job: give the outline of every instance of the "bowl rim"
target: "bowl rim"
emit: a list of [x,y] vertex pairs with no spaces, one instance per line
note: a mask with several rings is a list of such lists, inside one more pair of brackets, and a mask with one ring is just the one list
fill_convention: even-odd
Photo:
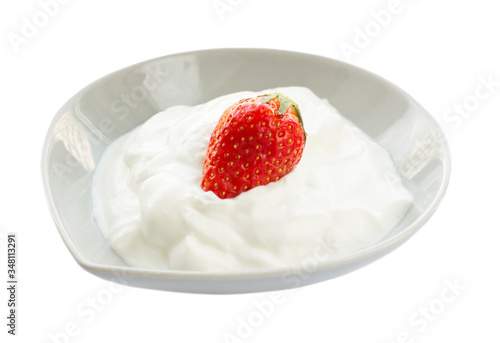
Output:
[[45,199],[53,220],[65,245],[78,264],[83,268],[96,274],[127,275],[141,277],[190,281],[211,280],[225,280],[264,279],[272,277],[281,277],[289,272],[293,267],[284,267],[252,271],[229,271],[221,272],[191,271],[145,268],[126,266],[112,266],[89,261],[81,255],[69,235],[58,213],[50,187],[48,172],[48,153],[53,135],[52,132],[55,125],[64,113],[62,110],[78,96],[97,83],[114,75],[139,66],[153,63],[165,59],[194,55],[222,52],[229,53],[266,53],[301,56],[335,63],[362,73],[388,85],[398,91],[421,110],[435,126],[441,135],[440,142],[443,154],[439,158],[443,164],[442,181],[436,194],[425,210],[413,221],[397,233],[379,242],[362,249],[346,255],[319,262],[315,267],[314,271],[327,270],[349,265],[363,261],[372,256],[382,256],[387,252],[398,247],[416,233],[433,215],[441,203],[449,185],[451,173],[451,154],[448,142],[442,129],[435,118],[426,110],[411,96],[398,86],[378,75],[361,67],[330,57],[297,51],[279,49],[257,48],[213,48],[187,51],[161,56],[132,64],[109,73],[95,80],[79,90],[63,104],[53,118],[47,130],[42,148],[41,173]]

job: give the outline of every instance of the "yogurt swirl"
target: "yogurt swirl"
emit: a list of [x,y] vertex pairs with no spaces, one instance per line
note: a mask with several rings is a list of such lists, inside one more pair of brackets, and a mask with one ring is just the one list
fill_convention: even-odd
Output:
[[[407,211],[413,199],[403,185],[388,152],[341,115],[325,100],[319,98],[307,88],[287,87],[256,92],[243,92],[227,95],[194,107],[178,106],[169,108],[155,115],[142,125],[113,142],[104,153],[95,171],[92,193],[94,218],[114,251],[130,265],[138,267],[193,271],[234,271],[263,270],[294,265],[313,255],[318,248],[327,244],[329,258],[345,255],[372,245],[387,235]],[[287,95],[299,104],[308,138],[301,162],[293,172],[276,182],[249,190],[232,199],[219,199],[214,193],[203,191],[200,186],[202,168],[210,134],[224,110],[238,100],[277,91]]]

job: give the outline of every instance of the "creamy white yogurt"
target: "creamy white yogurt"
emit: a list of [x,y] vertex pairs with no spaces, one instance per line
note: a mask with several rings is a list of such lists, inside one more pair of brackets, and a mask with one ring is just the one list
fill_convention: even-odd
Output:
[[[412,196],[403,186],[388,153],[342,116],[325,100],[320,99],[307,88],[289,87],[257,92],[243,92],[224,96],[194,107],[175,106],[155,115],[142,125],[112,143],[106,150],[95,171],[92,196],[94,216],[99,227],[112,248],[131,266],[194,271],[230,271],[259,270],[297,265],[307,260],[326,259],[347,254],[364,248],[381,240],[397,224],[412,203]],[[298,102],[308,136],[302,160],[295,170],[277,182],[252,189],[234,198],[221,200],[212,192],[204,192],[200,186],[204,159],[210,135],[223,111],[238,100],[276,91],[283,93]]]

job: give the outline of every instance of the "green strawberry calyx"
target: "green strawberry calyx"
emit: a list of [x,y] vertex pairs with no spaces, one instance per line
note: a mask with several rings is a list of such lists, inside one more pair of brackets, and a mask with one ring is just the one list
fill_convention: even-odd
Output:
[[[299,121],[304,133],[304,142],[306,138],[306,133],[305,133],[303,120],[297,103],[288,97],[278,92],[274,92],[263,95],[257,97],[264,103],[268,103],[277,98],[279,102],[279,107],[277,110],[278,114],[283,115],[288,112],[288,113],[292,113],[296,115]],[[290,109],[292,107],[294,111]]]

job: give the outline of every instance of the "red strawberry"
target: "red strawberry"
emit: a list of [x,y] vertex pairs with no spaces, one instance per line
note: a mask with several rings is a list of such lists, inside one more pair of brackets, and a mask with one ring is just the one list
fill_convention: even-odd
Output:
[[242,100],[225,110],[211,136],[203,168],[203,174],[201,186],[204,191],[212,191],[221,199],[235,197],[244,191],[276,181],[292,171],[300,161],[304,149],[306,137],[303,127],[302,119],[297,104],[285,96],[279,93],[275,93]]

